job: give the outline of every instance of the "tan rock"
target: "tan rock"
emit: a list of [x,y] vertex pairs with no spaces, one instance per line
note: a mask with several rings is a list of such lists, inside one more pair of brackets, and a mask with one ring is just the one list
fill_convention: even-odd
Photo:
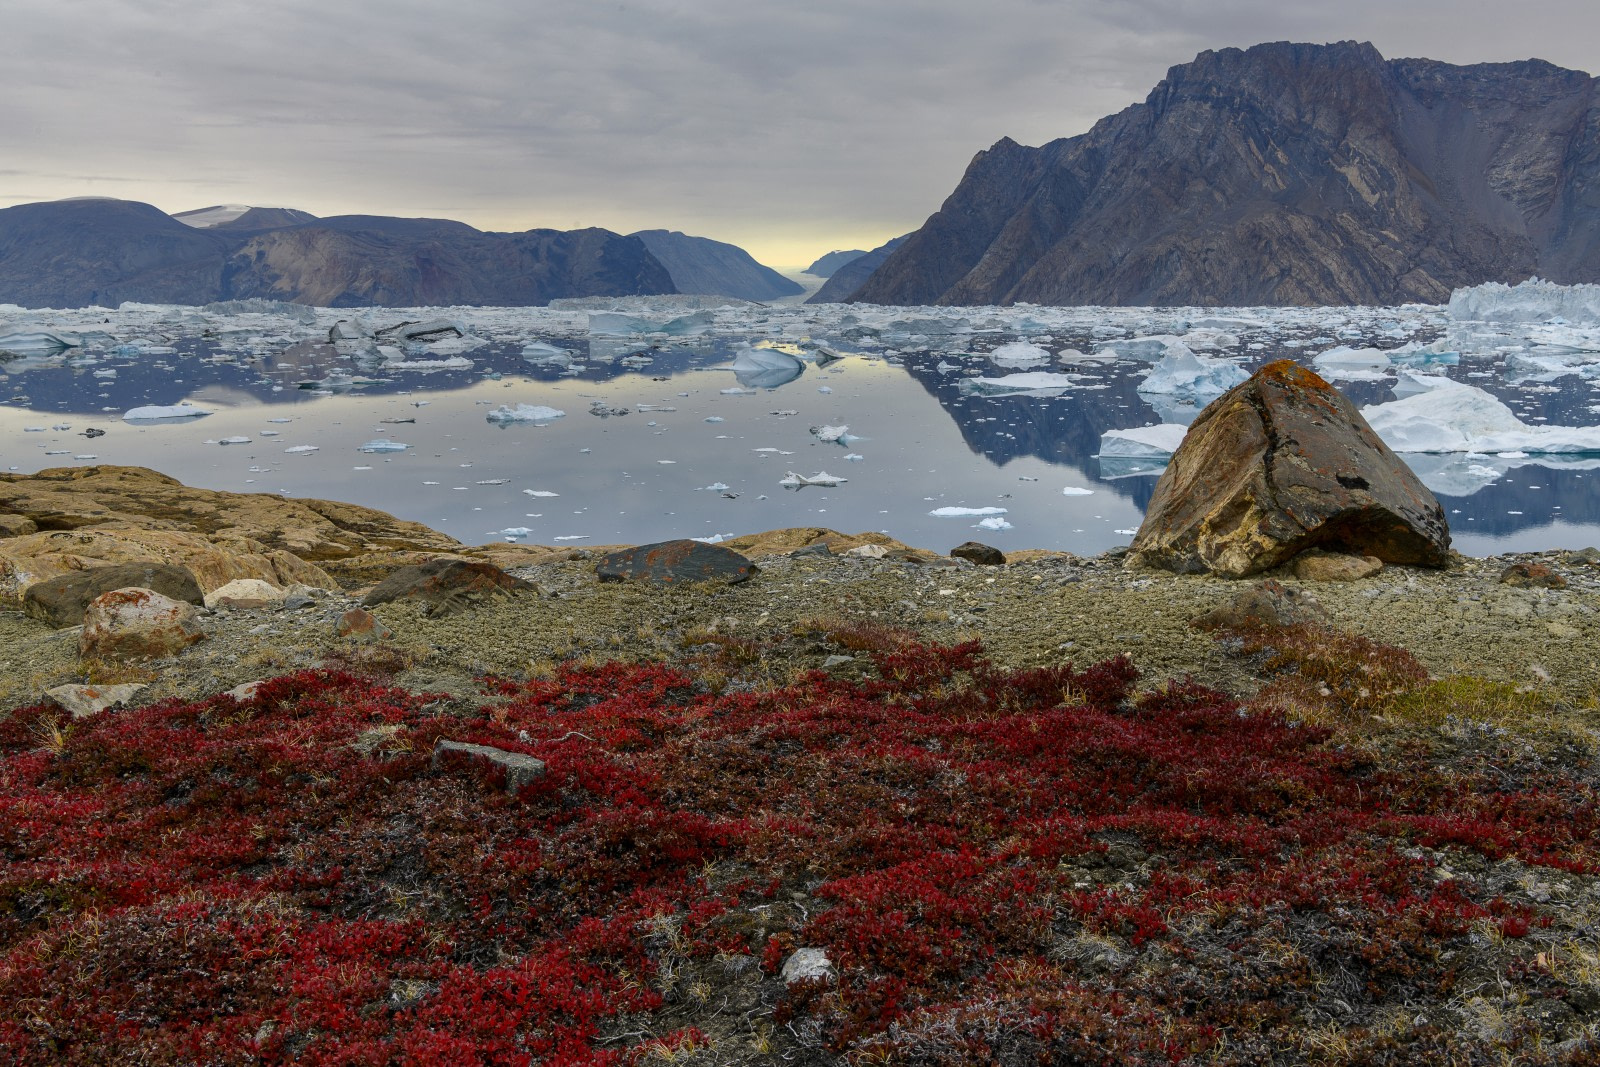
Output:
[[1127,558],[1128,565],[1240,578],[1279,566],[1305,550],[1315,548],[1372,556],[1391,563],[1443,566],[1448,562],[1449,531],[1442,507],[1403,462],[1378,438],[1352,404],[1314,373],[1282,359],[1258,370],[1250,379],[1214,400],[1195,420],[1159,481]]
[[208,608],[262,608],[281,602],[288,596],[284,589],[266,581],[254,578],[242,578],[233,580],[205,595],[204,602]]
[[170,599],[149,589],[129,588],[105,593],[93,600],[86,611],[79,646],[80,655],[86,659],[131,660],[171,656],[206,636],[197,621],[195,609],[190,604]]
[[101,686],[81,684],[68,684],[47,689],[44,694],[49,700],[70,713],[74,719],[85,719],[126,703],[140,691],[148,687],[144,684],[127,683]]
[[7,514],[0,514],[0,538],[10,538],[36,532],[38,528],[37,523],[23,515]]
[[1294,576],[1302,581],[1317,582],[1350,581],[1360,580],[1380,573],[1385,565],[1378,557],[1324,552],[1313,549],[1294,558],[1291,565]]

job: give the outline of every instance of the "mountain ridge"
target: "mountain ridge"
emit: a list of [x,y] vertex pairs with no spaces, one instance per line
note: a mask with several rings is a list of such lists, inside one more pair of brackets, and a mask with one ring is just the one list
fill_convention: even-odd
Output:
[[1087,133],[1029,148],[1006,137],[976,155],[945,204],[847,298],[881,304],[1339,305],[1439,302],[1455,287],[1536,275],[1569,282],[1600,279],[1600,104],[1594,78],[1537,60],[1462,67],[1427,59],[1386,60],[1367,42],[1324,45],[1279,43],[1203,52],[1191,63],[1173,67],[1145,100],[1099,121]]

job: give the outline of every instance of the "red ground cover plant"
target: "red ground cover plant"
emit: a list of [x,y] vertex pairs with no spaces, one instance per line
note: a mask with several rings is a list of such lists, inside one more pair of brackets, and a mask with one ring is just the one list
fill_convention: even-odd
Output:
[[[818,673],[791,687],[712,694],[691,672],[660,665],[572,666],[550,680],[490,682],[478,713],[445,713],[441,702],[346,673],[308,672],[269,681],[251,701],[172,702],[69,724],[39,706],[0,720],[0,1062],[24,1063],[605,1064],[643,1060],[1064,1063],[1467,1062],[1539,1054],[1582,1024],[1571,1012],[1541,1028],[1467,1029],[1450,1007],[1476,969],[1558,1003],[1573,989],[1531,952],[1515,968],[1483,963],[1476,944],[1538,937],[1550,914],[1467,872],[1507,863],[1586,880],[1600,863],[1600,812],[1587,782],[1555,772],[1518,781],[1342,750],[1320,732],[1188,683],[1136,697],[1130,662],[1002,672],[973,644],[945,648],[862,636],[876,676],[849,682]],[[762,990],[738,1028],[722,1024],[722,1060],[678,982],[687,967],[744,962]],[[430,764],[438,738],[490,745],[545,760],[546,777],[510,796],[488,763]],[[774,974],[795,946],[825,948],[837,975],[784,987]]]

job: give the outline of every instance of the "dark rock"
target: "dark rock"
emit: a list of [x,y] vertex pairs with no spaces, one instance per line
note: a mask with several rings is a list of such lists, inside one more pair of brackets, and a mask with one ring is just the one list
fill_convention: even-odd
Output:
[[1278,628],[1291,625],[1327,625],[1330,619],[1320,603],[1306,593],[1273,580],[1266,580],[1246,589],[1229,602],[1192,620],[1191,625],[1201,630]]
[[1509,566],[1503,570],[1499,577],[1499,583],[1521,588],[1565,589],[1568,584],[1566,578],[1545,564],[1526,562],[1521,562]]
[[1177,572],[1242,577],[1272,568],[1311,548],[1376,558],[1388,563],[1440,566],[1447,564],[1450,536],[1442,507],[1403,462],[1381,441],[1350,402],[1313,372],[1284,359],[1260,369],[1251,379],[1220,396],[1197,417],[1158,483],[1126,562],[1131,566],[1150,566]]
[[361,644],[370,644],[379,642],[393,636],[393,631],[385,624],[363,608],[352,608],[339,617],[335,624],[335,633],[338,637],[348,639]]
[[88,604],[102,594],[113,590],[135,587],[153,590],[171,599],[195,605],[203,605],[204,596],[194,574],[186,567],[157,563],[144,563],[97,567],[69,573],[35,583],[24,591],[23,607],[26,614],[58,628],[73,626],[82,622]]
[[534,589],[533,584],[513,577],[494,565],[483,561],[455,559],[434,559],[422,564],[399,568],[377,585],[362,601],[363,606],[370,607],[398,600],[417,600],[423,603],[423,614],[430,616],[441,616],[475,607],[488,600]]
[[806,304],[844,302],[853,298],[852,294],[862,287],[880,266],[913,235],[907,234],[895,238],[876,248],[837,266],[817,292],[807,299]]
[[854,249],[850,250],[835,250],[821,256],[801,272],[815,277],[828,278],[849,263],[867,254],[867,250]]
[[986,566],[1002,566],[1006,562],[1004,554],[996,548],[974,541],[968,541],[951,550],[949,554],[951,557],[969,560],[975,564]]
[[976,156],[943,207],[852,291],[825,297],[889,305],[1033,303],[1063,305],[1383,305],[1445,301],[1454,288],[1537,275],[1561,282],[1600,281],[1600,97],[1590,76],[1537,60],[1458,66],[1424,59],[1385,60],[1370,44],[1347,42],[1324,45],[1279,43],[1203,52],[1190,64],[1173,67],[1145,101],[1099,122],[1087,133],[1032,148],[1004,139]]
[[741,583],[757,573],[756,566],[740,554],[724,547],[686,539],[680,539],[621,550],[603,556],[597,564],[596,573],[600,581],[619,581],[629,579],[641,579],[657,584],[705,582]]
[[436,744],[432,758],[432,767],[437,770],[459,760],[482,760],[488,762],[505,775],[507,793],[514,795],[521,788],[542,778],[547,770],[543,761],[531,756],[483,745],[465,743],[441,739]]

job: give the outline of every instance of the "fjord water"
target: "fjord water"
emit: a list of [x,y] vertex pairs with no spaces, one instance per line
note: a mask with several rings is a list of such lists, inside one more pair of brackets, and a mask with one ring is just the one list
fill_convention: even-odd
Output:
[[[971,537],[1008,549],[1038,546],[1092,554],[1131,539],[1160,466],[1135,474],[1096,459],[1103,431],[1191,418],[1197,407],[1137,392],[1152,363],[1094,350],[1140,337],[1177,336],[1209,356],[1228,356],[1246,369],[1285,355],[1305,363],[1336,344],[1382,348],[1440,338],[1453,328],[1440,308],[1199,311],[1195,309],[719,307],[679,337],[661,331],[591,335],[588,307],[363,310],[366,327],[441,316],[457,322],[469,337],[410,347],[405,362],[364,360],[327,342],[329,326],[353,311],[202,309],[127,305],[115,311],[42,312],[0,308],[0,335],[31,328],[79,332],[83,345],[12,360],[0,367],[0,467],[17,472],[96,463],[139,464],[202,487],[350,500],[423,522],[470,544],[502,539],[573,546],[736,534],[794,525],[877,531],[941,552]],[[1406,456],[1440,492],[1459,549],[1471,554],[1600,544],[1599,459],[1489,458],[1467,482],[1436,470],[1454,460]],[[1467,347],[1447,374],[1495,393],[1533,424],[1586,425],[1599,422],[1590,381],[1572,373],[1544,381],[1508,378],[1501,346]],[[1057,391],[988,396],[969,383],[1023,369],[1075,375]],[[796,377],[775,386],[730,370],[731,361],[751,347],[795,358]],[[1337,383],[1359,406],[1392,400],[1393,376],[1371,375]],[[213,412],[204,418],[124,422],[128,408],[186,402]],[[559,409],[565,416],[537,422],[491,422],[491,411],[521,404]],[[1019,340],[1033,343],[1047,361],[1024,367],[995,361],[994,351]],[[524,347],[545,344],[570,353],[571,366],[525,360]],[[617,310],[665,325],[675,312],[618,301]],[[838,485],[785,489],[787,473],[835,476]],[[406,445],[402,451],[361,451],[382,439]],[[824,427],[849,429],[834,442]]]

